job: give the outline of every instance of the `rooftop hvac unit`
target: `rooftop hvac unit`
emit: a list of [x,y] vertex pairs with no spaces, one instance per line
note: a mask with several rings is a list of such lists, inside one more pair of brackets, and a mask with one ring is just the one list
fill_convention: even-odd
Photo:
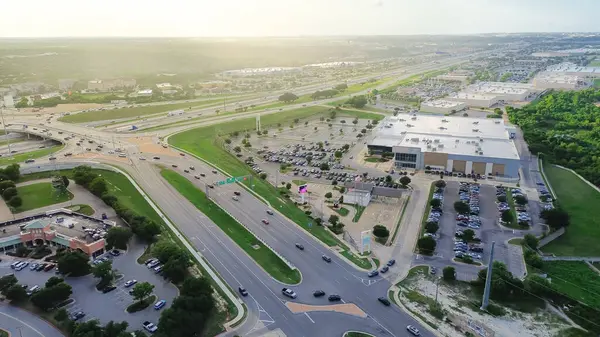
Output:
[[472,123],[474,124],[479,124],[479,121],[475,121],[475,122]]
[[412,125],[410,124],[406,124],[406,127],[412,127]]
[[479,132],[479,129],[472,129],[473,132]]
[[[466,144],[470,144],[472,142],[470,141],[466,141]],[[458,140],[457,141],[458,143]]]
[[479,152],[479,151],[477,148],[475,151],[475,154],[478,154]]
[[480,150],[479,155],[483,155],[483,152],[481,151]]
[[479,141],[482,142],[485,140],[482,138],[480,138]]
[[442,119],[442,122],[450,122],[446,119]]
[[432,148],[431,151],[432,152],[436,152],[436,148]]
[[440,148],[440,149],[444,147],[444,145],[442,144],[438,144],[438,148]]
[[[455,142],[458,143],[461,141],[458,139],[456,139]],[[467,141],[467,143],[468,143],[468,142]]]
[[407,120],[404,119],[399,119],[399,121],[403,122]]
[[406,134],[406,131],[401,131],[401,134]]
[[495,121],[495,124],[500,124],[500,121]]
[[431,143],[430,145],[429,143],[427,146],[428,149],[432,147]]
[[434,142],[434,143],[438,143],[441,141],[439,139],[435,139]]
[[416,120],[417,118],[418,117],[414,116],[410,118],[413,120]]

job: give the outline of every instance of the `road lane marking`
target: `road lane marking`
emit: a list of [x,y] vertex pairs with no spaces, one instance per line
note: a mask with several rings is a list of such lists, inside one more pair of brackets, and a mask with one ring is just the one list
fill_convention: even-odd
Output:
[[44,337],[44,334],[43,334],[32,326],[25,322],[11,315],[7,314],[3,312],[0,312],[0,314],[10,318],[19,322],[24,325],[28,327],[39,335],[43,337]]
[[305,316],[314,324],[315,323],[313,319],[309,316],[307,312],[304,312]]

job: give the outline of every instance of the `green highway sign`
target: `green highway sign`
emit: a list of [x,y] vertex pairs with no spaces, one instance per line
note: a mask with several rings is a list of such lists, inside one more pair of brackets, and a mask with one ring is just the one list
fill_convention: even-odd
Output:
[[247,181],[250,177],[251,176],[242,176],[238,177],[232,177],[228,178],[225,180],[221,181],[217,181],[216,185],[220,186],[221,185],[229,184],[239,182]]

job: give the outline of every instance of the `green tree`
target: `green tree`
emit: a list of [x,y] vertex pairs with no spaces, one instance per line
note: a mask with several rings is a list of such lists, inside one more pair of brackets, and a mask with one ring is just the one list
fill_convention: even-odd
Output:
[[1,290],[3,294],[5,290],[18,283],[18,280],[14,274],[10,274],[0,277],[0,292]]
[[0,181],[0,193],[3,193],[6,189],[11,188],[15,188],[16,186],[16,185],[13,181],[9,180],[3,180],[5,181]]
[[359,95],[351,98],[345,103],[348,104],[354,107],[355,108],[363,108],[368,102],[367,98],[363,95]]
[[101,196],[108,191],[107,183],[103,177],[97,176],[99,177],[94,178],[89,184],[89,189],[91,193],[99,197]]
[[375,225],[372,231],[373,235],[379,238],[385,238],[389,237],[390,232],[389,231],[385,226],[381,225]]
[[538,238],[535,235],[531,234],[526,234],[524,237],[523,244],[533,250],[537,250],[537,249],[539,242]]
[[185,255],[185,251],[173,242],[166,239],[162,239],[153,245],[152,250],[152,255],[159,259],[163,264],[171,258],[177,258]]
[[265,180],[267,178],[267,174],[266,173],[262,173],[258,176],[263,180]]
[[76,184],[86,186],[92,182],[92,181],[98,176],[92,172],[92,168],[89,166],[82,165],[84,166],[79,166],[74,168],[73,171],[73,178]]
[[20,166],[17,164],[11,164],[4,168],[5,169],[0,169],[0,180],[9,180],[14,182],[19,180],[20,178]]
[[31,301],[34,305],[43,310],[47,310],[51,308],[56,304],[65,300],[72,294],[72,290],[71,286],[63,282],[62,282],[51,287],[46,287],[37,292],[31,296]]
[[394,179],[390,176],[392,175],[386,175],[385,180],[386,183],[391,183],[393,180]]
[[551,292],[552,287],[549,281],[545,278],[541,276],[534,274],[529,274],[523,283],[526,291],[538,296],[544,296]]
[[20,302],[26,300],[28,296],[26,290],[22,286],[18,284],[15,284],[3,291],[3,293],[9,301]]
[[171,258],[163,265],[162,274],[165,278],[175,283],[179,283],[183,281],[187,275],[188,269],[192,264],[189,257],[185,254],[176,258]]
[[332,197],[332,193],[331,192],[327,192],[324,196],[325,198],[330,199]]
[[76,276],[81,276],[85,275],[89,273],[91,268],[89,264],[89,259],[87,255],[82,252],[78,251],[67,251],[60,256],[57,261],[57,265],[59,272],[65,275]]
[[436,243],[435,239],[431,237],[427,236],[426,236],[419,238],[417,242],[417,246],[421,254],[425,254],[430,255],[435,251]]
[[18,193],[17,189],[14,187],[10,187],[3,191],[2,193],[2,198],[5,200],[9,200],[13,197],[17,195]]
[[111,250],[113,247],[119,249],[127,249],[127,244],[132,236],[133,235],[132,231],[128,228],[124,227],[111,227],[107,232],[105,239],[106,243],[106,249]]
[[93,266],[92,269],[92,273],[94,277],[99,278],[103,280],[105,280],[109,279],[109,283],[113,276],[112,265],[112,261],[105,261]]
[[134,234],[143,240],[147,242],[153,241],[156,236],[161,233],[161,229],[159,224],[149,219],[144,218],[144,220],[138,223],[136,226],[132,227]]
[[292,184],[291,183],[287,183],[286,185],[286,189],[289,190],[291,190]]
[[509,209],[505,210],[501,213],[501,220],[506,223],[513,223],[511,222],[515,219],[514,218],[512,211]]
[[456,201],[454,204],[454,208],[457,213],[462,214],[466,214],[470,212],[470,208],[468,204],[464,202],[460,201]]
[[298,99],[298,98],[299,97],[292,93],[287,92],[279,96],[278,100],[283,102],[288,103],[292,102]]
[[141,301],[148,297],[153,291],[155,286],[151,284],[148,282],[142,282],[135,285],[132,291],[132,294],[135,300],[140,301]]
[[68,187],[70,183],[70,182],[67,176],[63,175],[62,177],[61,175],[62,182],[65,188],[69,188]]
[[442,201],[439,199],[431,199],[430,201],[430,205],[434,208],[438,208],[442,206]]
[[16,195],[17,196],[14,196],[7,202],[9,206],[16,208],[22,206],[22,199],[20,196]]
[[239,153],[241,152],[241,147],[237,146],[233,148],[233,150],[234,152]]
[[46,282],[44,287],[49,288],[64,282],[64,279],[60,277],[55,276],[51,276]]
[[339,217],[336,215],[330,215],[329,220],[328,218],[328,222],[332,224],[333,225],[337,224],[339,220]]
[[427,222],[425,226],[425,229],[427,233],[429,233],[433,234],[437,232],[439,228],[439,224],[437,222],[433,222]]
[[28,99],[25,97],[21,97],[21,99],[15,105],[15,107],[20,109],[21,108],[26,108],[28,105]]
[[[116,323],[112,321],[109,321],[105,326],[103,330],[103,336],[101,337],[138,337],[137,333],[135,336],[130,333],[126,331],[129,325],[128,323],[124,321],[120,323]],[[139,335],[140,337],[143,335]]]
[[570,218],[568,213],[561,208],[557,207],[552,209],[546,210],[541,210],[540,217],[545,220],[546,224],[553,229],[557,229],[568,226],[570,222]]
[[446,266],[442,271],[442,276],[445,281],[452,281],[456,280],[456,271],[454,267],[452,266]]
[[406,176],[402,176],[399,181],[401,185],[406,187],[408,185],[411,183],[411,179],[410,178]]
[[228,145],[232,143],[231,139],[229,138],[227,138],[224,140],[227,145],[228,143]]
[[437,188],[445,188],[446,186],[446,182],[443,180],[438,180],[434,183]]
[[65,308],[61,308],[55,313],[54,318],[56,321],[61,322],[66,321],[68,318],[68,313],[66,309]]
[[342,158],[343,154],[343,152],[339,151],[335,151],[334,155],[336,159]]
[[514,199],[515,203],[519,205],[526,205],[528,201],[527,198],[523,195],[518,195],[514,197]]
[[467,229],[465,230],[464,230],[462,235],[462,239],[467,242],[472,242],[475,237],[475,232],[471,229]]
[[499,195],[497,198],[498,202],[505,203],[503,202],[507,202],[507,197],[504,195]]
[[320,170],[324,171],[328,171],[330,168],[328,164],[327,163],[323,163],[319,166]]
[[339,91],[345,91],[348,87],[349,86],[345,83],[342,83],[337,85],[333,88]]

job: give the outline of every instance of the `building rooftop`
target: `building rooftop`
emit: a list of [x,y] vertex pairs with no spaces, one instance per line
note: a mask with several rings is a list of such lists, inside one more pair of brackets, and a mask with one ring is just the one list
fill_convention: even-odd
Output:
[[442,108],[450,108],[462,105],[464,103],[456,101],[444,100],[431,100],[433,101],[429,101],[421,103],[421,106],[426,106]]
[[438,152],[461,155],[493,157],[518,160],[519,156],[514,143],[510,140],[504,123],[498,119],[480,119],[474,118],[422,115],[400,115],[396,117],[388,117],[380,123],[370,144],[390,147],[397,146],[420,147],[422,152]]
[[484,94],[476,93],[462,92],[458,92],[452,94],[448,96],[448,98],[453,99],[460,99],[481,100],[490,100],[495,98],[498,96],[495,94]]
[[561,73],[549,72],[545,72],[538,74],[535,78],[536,81],[540,81],[556,83],[561,83],[576,84],[584,79],[576,75],[569,75]]
[[481,82],[468,86],[465,90],[465,92],[484,94],[523,94],[533,89],[533,85],[528,83],[524,84],[525,83],[499,82]]
[[583,73],[596,74],[600,74],[600,67],[587,67],[579,66],[573,63],[569,62],[563,62],[563,63],[552,65],[546,68],[547,72],[570,73]]

